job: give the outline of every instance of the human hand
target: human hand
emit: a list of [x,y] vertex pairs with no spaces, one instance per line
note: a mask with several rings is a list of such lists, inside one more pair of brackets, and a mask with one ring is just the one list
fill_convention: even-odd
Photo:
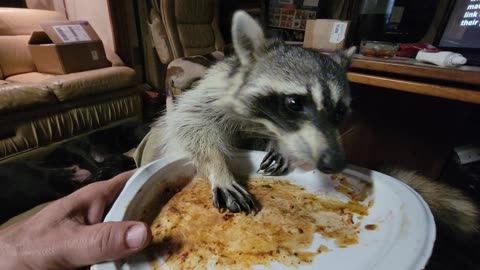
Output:
[[130,221],[101,223],[106,209],[114,201],[134,171],[130,171],[121,174],[107,181],[93,183],[63,198],[53,202],[32,217],[10,226],[0,231],[0,269],[70,269],[105,261],[115,260],[126,257],[143,249],[151,242],[151,229],[143,222]]

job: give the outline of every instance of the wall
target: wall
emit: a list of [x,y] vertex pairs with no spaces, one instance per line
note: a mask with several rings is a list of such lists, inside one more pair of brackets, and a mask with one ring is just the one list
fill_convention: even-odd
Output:
[[113,33],[108,4],[108,0],[25,0],[28,8],[36,9],[55,10],[65,14],[70,20],[85,20],[89,21],[106,46],[114,51],[115,49],[115,45]]
[[89,21],[104,43],[104,45],[109,47],[110,49],[115,50],[115,45],[113,33],[112,29],[112,25],[109,13],[108,0],[65,0],[65,2],[67,17],[71,20],[85,20]]
[[65,12],[64,0],[26,0],[25,2],[28,8],[35,9],[56,10],[63,13]]

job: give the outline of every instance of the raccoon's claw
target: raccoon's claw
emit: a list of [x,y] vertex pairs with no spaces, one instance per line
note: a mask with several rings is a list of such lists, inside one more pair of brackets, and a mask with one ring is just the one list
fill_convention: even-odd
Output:
[[261,163],[260,166],[259,170],[257,172],[264,174],[262,175],[276,176],[285,174],[288,170],[288,161],[280,154],[278,152],[270,151],[264,158]]
[[254,201],[249,193],[242,187],[238,183],[233,183],[233,186],[230,188],[225,188],[217,187],[213,189],[213,205],[221,211],[228,210],[234,213],[240,212],[244,212],[248,213],[257,211]]

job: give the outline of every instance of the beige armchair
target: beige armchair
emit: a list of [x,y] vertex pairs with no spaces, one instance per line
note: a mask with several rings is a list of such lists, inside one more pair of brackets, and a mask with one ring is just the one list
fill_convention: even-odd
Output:
[[168,65],[165,83],[165,89],[167,96],[167,106],[169,97],[173,97],[190,88],[192,84],[202,76],[211,64],[223,58],[224,41],[222,37],[218,23],[219,18],[218,9],[218,0],[153,0],[153,8],[151,12],[151,22],[150,26],[153,39],[158,56],[160,60],[163,64]]
[[15,158],[21,159],[36,155],[50,146],[96,131],[129,122],[138,122],[142,120],[142,97],[138,85],[135,71],[128,67],[124,66],[120,58],[113,52],[107,49],[107,57],[113,65],[110,67],[62,75],[49,74],[36,71],[27,43],[33,30],[40,30],[40,23],[47,21],[66,21],[67,19],[63,14],[53,11],[16,8],[0,8],[0,162],[9,161]]
[[[165,83],[165,90],[167,97],[167,112],[173,104],[174,97],[189,89],[199,79],[204,75],[208,67],[218,60],[223,59],[223,50],[224,42],[218,26],[218,0],[153,0],[154,7],[151,11],[150,27],[152,36],[159,59],[163,64],[168,65]],[[159,128],[154,126],[143,140],[136,150],[134,157],[138,167],[157,158],[156,147],[161,132]]]

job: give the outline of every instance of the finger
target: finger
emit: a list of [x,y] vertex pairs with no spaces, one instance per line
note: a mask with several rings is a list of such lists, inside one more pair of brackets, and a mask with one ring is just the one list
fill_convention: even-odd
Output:
[[91,202],[94,198],[102,197],[108,203],[112,203],[121,191],[128,180],[133,174],[136,171],[132,170],[133,171],[128,171],[118,175],[113,178],[109,180],[96,182],[88,185],[65,197],[77,203],[84,202]]
[[103,194],[95,198],[90,202],[90,206],[88,210],[87,219],[86,224],[95,224],[101,222],[103,218],[106,208],[113,203],[115,199],[116,199],[128,180],[130,178],[134,171],[128,171],[130,172],[123,173],[115,177],[110,180],[103,182],[106,186],[104,187],[100,187],[100,193],[102,190],[104,188]]
[[97,182],[91,184],[56,202],[67,211],[69,216],[80,216],[85,217],[85,221],[82,223],[91,224],[95,224],[101,221],[105,210],[108,205],[111,205],[123,188],[125,184],[134,172],[133,170],[118,175],[110,180]]
[[100,195],[105,195],[104,199],[105,199],[107,203],[111,203],[114,201],[125,185],[126,183],[136,170],[132,170],[120,174],[109,180],[97,182],[93,183],[78,191],[75,193],[80,193],[80,198],[84,200],[90,200],[99,196]]
[[143,249],[150,243],[152,236],[150,228],[145,224],[140,222],[127,221],[123,222],[109,222],[83,227],[75,236],[78,243],[84,243],[69,248],[64,254],[69,267],[74,268],[106,261],[111,261],[121,259],[131,255]]
[[110,184],[112,188],[116,188],[117,195],[125,185],[130,178],[135,172],[137,170],[131,170],[122,173],[116,176],[109,180],[103,182]]
[[134,174],[135,170],[131,170],[118,175],[111,179],[106,181],[101,182],[99,183],[105,184],[105,186],[100,188],[99,192],[107,191],[106,198],[105,196],[106,202],[107,204],[111,204],[118,196],[127,182],[133,174]]

